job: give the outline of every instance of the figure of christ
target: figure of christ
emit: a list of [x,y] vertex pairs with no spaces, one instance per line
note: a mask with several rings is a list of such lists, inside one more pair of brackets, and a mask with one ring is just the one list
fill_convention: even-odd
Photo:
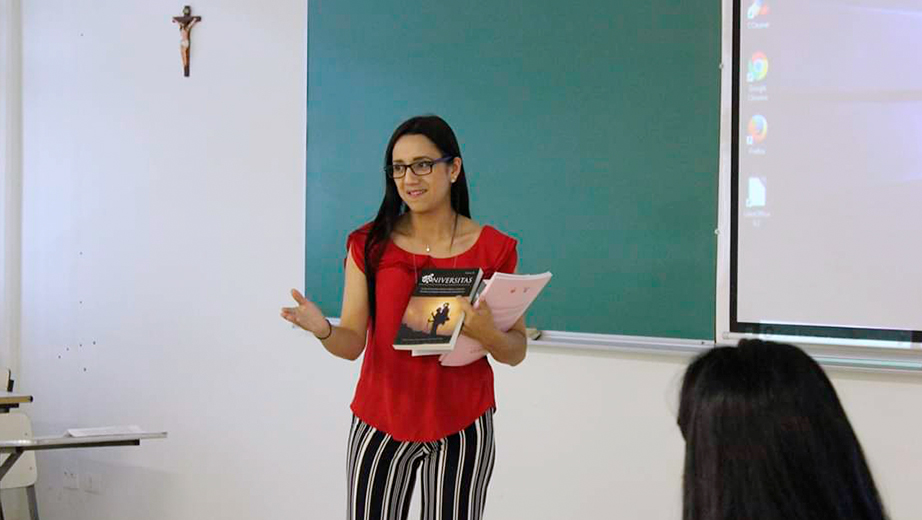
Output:
[[183,12],[185,16],[179,17],[174,17],[173,22],[179,24],[181,39],[180,48],[184,72],[184,76],[189,77],[190,65],[191,29],[201,20],[201,16],[190,16],[191,10],[190,6],[185,6]]

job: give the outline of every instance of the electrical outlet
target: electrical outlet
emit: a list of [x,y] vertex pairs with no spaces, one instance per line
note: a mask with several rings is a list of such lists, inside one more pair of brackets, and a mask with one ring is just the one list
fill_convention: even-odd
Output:
[[79,489],[78,481],[78,474],[74,471],[70,469],[65,469],[63,472],[63,487],[66,489],[71,489],[75,490]]

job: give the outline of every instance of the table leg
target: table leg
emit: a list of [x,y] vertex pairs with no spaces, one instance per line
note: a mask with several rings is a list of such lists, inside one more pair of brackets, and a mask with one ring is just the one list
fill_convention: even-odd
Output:
[[30,516],[30,520],[39,520],[37,501],[35,487],[34,483],[26,488],[28,497]]

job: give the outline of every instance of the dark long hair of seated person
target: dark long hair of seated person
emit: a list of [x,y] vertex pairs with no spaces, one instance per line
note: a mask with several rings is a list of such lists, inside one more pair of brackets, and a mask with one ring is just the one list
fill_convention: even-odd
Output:
[[683,520],[883,520],[887,517],[860,444],[832,385],[820,366],[802,350],[791,345],[753,340],[742,340],[737,347],[716,347],[699,356],[687,369],[681,389],[678,423],[686,443],[683,490]]

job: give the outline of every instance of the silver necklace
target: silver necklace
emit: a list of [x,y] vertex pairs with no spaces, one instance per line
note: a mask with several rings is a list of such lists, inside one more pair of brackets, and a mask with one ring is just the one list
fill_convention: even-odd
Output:
[[[453,243],[457,229],[458,215],[456,212],[453,225],[453,228],[450,240],[449,249],[449,255],[450,255],[453,247]],[[425,250],[427,255],[431,253],[431,248],[429,244],[425,244]]]
[[[451,254],[454,240],[457,228],[458,214],[455,212],[455,216],[452,233],[449,246],[449,254]],[[415,280],[419,280],[418,276],[417,267],[415,259],[416,255],[411,253],[412,260],[414,269],[414,276]],[[427,256],[431,252],[431,248],[429,244],[425,244],[425,248]],[[457,267],[457,256],[455,254],[453,264],[453,269]]]

